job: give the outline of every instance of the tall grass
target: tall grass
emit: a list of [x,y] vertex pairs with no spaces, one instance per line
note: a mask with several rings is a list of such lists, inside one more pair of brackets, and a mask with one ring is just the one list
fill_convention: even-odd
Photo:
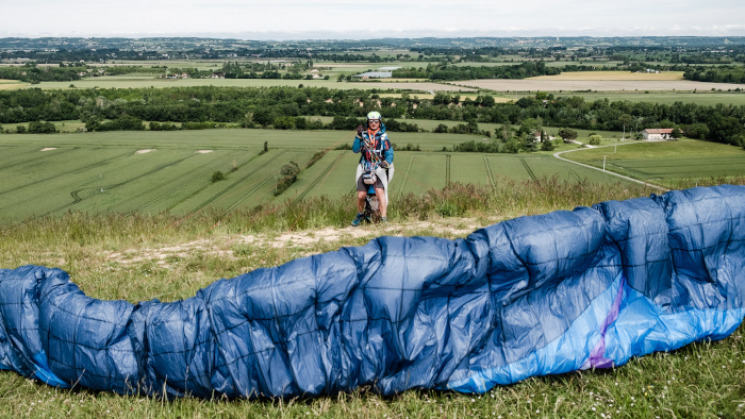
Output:
[[[523,215],[536,214],[614,199],[619,200],[651,194],[643,186],[590,184],[567,184],[553,177],[523,182],[500,178],[496,187],[452,184],[441,190],[432,190],[421,196],[407,195],[392,203],[390,214],[393,222],[382,232],[375,227],[346,228],[354,215],[353,196],[335,200],[321,198],[230,213],[203,213],[191,217],[69,213],[61,217],[38,217],[0,226],[0,268],[11,268],[28,263],[62,267],[90,297],[136,301],[158,298],[167,301],[193,296],[196,290],[221,277],[231,277],[256,268],[278,265],[303,255],[328,251],[347,245],[359,245],[371,236],[400,233],[406,225],[418,226],[406,234],[439,234],[428,223],[467,217],[477,226]],[[157,417],[435,417],[743,417],[745,413],[745,349],[742,326],[730,338],[717,342],[695,344],[676,351],[631,360],[627,365],[614,369],[532,378],[511,386],[499,387],[481,396],[428,390],[410,391],[386,399],[367,389],[312,399],[266,400],[226,400],[217,396],[212,400],[189,398],[170,401],[147,397],[123,396],[77,388],[70,390],[55,389],[8,372],[0,372],[0,417],[78,417],[82,416]],[[329,226],[341,231],[369,232],[362,238],[346,233],[331,241],[291,242],[285,246],[271,246],[272,240],[291,231],[310,236]],[[265,240],[256,242],[236,240],[261,236]],[[180,248],[163,256],[162,248]]]

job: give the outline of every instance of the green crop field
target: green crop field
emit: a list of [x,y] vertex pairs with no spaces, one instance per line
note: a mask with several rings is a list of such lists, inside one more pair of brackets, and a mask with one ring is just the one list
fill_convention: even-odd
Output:
[[[348,150],[334,150],[340,145],[352,143],[352,134],[342,131],[296,131],[223,129],[202,131],[85,133],[48,135],[3,135],[0,140],[4,163],[0,170],[0,220],[17,220],[33,215],[59,215],[69,211],[96,213],[136,213],[187,216],[203,211],[225,213],[269,203],[274,204],[314,197],[338,198],[354,192],[354,172],[359,157]],[[454,153],[439,150],[479,137],[456,134],[391,133],[394,143],[419,145],[423,152],[397,151],[395,163],[395,176],[390,186],[390,197],[395,200],[410,194],[422,194],[432,189],[440,189],[451,183],[476,184],[496,187],[502,178],[524,181],[552,178],[571,184],[585,181],[609,185],[620,180],[615,176],[556,159],[548,152],[508,154]],[[745,174],[745,153],[742,149],[715,143],[684,139],[676,142],[651,143],[627,142],[617,147],[603,147],[567,153],[568,158],[601,168],[604,156],[609,171],[669,187],[684,187],[741,177]],[[280,196],[274,194],[281,167],[294,161],[302,170],[294,184]],[[328,152],[311,167],[305,168],[315,153],[324,150]],[[226,175],[224,180],[213,183],[211,177],[217,170]],[[577,146],[561,144],[559,149],[570,150]],[[268,152],[262,153],[264,141],[268,146]]]
[[745,152],[742,148],[704,141],[682,139],[677,141],[663,142],[636,142],[617,147],[615,154],[613,147],[590,149],[564,154],[566,158],[601,168],[605,157],[607,170],[646,181],[672,187],[684,187],[710,183],[713,177],[725,182],[745,176]]
[[[0,140],[4,163],[0,170],[0,220],[17,220],[34,215],[60,215],[66,212],[170,214],[186,217],[202,211],[224,213],[268,203],[279,203],[323,196],[337,198],[353,193],[355,168],[359,157],[348,150],[335,150],[339,145],[351,143],[354,134],[342,131],[297,131],[223,129],[199,131],[82,133],[49,135],[3,135]],[[597,182],[617,182],[614,177],[560,161],[545,153],[519,155],[439,152],[443,148],[479,137],[457,134],[391,133],[392,139],[399,144],[418,144],[423,152],[400,151],[396,153],[395,176],[389,190],[393,199],[410,194],[422,194],[431,189],[440,189],[453,182],[496,186],[500,177],[518,180],[555,177],[569,183],[587,179]],[[281,167],[294,161],[302,170],[294,184],[280,196],[274,194]],[[305,168],[314,153],[327,149],[326,154],[311,167]],[[224,180],[212,183],[212,176],[218,170],[226,176]],[[262,154],[264,141],[269,151]]]

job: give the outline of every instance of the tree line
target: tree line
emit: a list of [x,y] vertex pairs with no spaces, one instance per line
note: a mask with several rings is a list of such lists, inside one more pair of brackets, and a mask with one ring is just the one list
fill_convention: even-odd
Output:
[[425,68],[407,68],[394,70],[391,75],[395,78],[424,78],[432,80],[441,80],[445,81],[477,79],[520,79],[542,75],[553,75],[560,74],[561,70],[555,67],[549,67],[542,61],[529,61],[517,65],[499,66],[457,66],[444,64],[434,65],[430,65]]
[[[72,120],[97,121],[101,124],[127,116],[138,120],[162,123],[202,123],[206,124],[231,123],[249,127],[273,127],[283,129],[322,129],[309,117],[362,118],[371,110],[378,110],[386,121],[401,120],[395,128],[401,130],[419,130],[405,123],[406,119],[458,121],[462,132],[481,133],[471,124],[488,123],[520,125],[529,120],[541,121],[538,125],[578,129],[637,132],[647,128],[679,128],[689,137],[731,144],[741,144],[745,130],[745,106],[719,104],[712,106],[678,102],[671,104],[602,100],[588,101],[576,96],[558,97],[545,93],[522,98],[513,103],[497,103],[487,95],[462,100],[458,95],[437,94],[434,99],[420,99],[405,92],[399,97],[382,97],[376,90],[280,87],[247,88],[203,86],[162,89],[78,89],[56,90],[27,89],[0,91],[0,123]],[[340,129],[342,124],[332,124],[331,129]],[[100,129],[92,122],[92,130]]]
[[745,69],[741,66],[721,66],[717,67],[711,67],[705,68],[701,67],[697,67],[686,69],[684,73],[684,78],[688,80],[705,82],[728,83],[745,83]]

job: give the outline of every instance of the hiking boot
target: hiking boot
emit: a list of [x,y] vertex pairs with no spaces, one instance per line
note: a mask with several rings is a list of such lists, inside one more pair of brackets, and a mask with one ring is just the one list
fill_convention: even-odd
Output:
[[355,218],[352,222],[352,226],[357,226],[363,221],[364,217],[365,216],[361,213],[358,213]]
[[388,223],[388,218],[386,217],[381,217],[381,223]]

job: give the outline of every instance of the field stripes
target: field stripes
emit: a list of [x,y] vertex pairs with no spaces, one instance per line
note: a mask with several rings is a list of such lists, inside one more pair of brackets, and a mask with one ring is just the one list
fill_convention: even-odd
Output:
[[[274,164],[282,157],[293,159],[296,157],[308,153],[301,151],[290,152],[282,150],[274,153],[271,151],[265,154],[275,154],[267,158],[248,172],[231,183],[224,185],[219,185],[213,184],[210,186],[220,186],[219,190],[215,192],[210,191],[208,196],[199,198],[200,194],[194,196],[198,200],[196,204],[192,203],[185,209],[192,209],[186,212],[186,216],[189,217],[201,211],[209,206],[220,211],[224,211],[229,208],[238,200],[244,200],[256,193],[258,189],[267,184],[271,186],[270,181],[276,179],[279,171],[279,164]],[[257,204],[265,201],[262,198]],[[204,187],[201,192],[208,191]]]
[[[44,214],[45,215],[63,211],[70,209],[72,206],[80,204],[83,200],[90,199],[104,194],[99,191],[106,191],[110,192],[137,180],[152,176],[165,169],[178,164],[190,158],[195,156],[194,152],[187,155],[155,165],[144,172],[138,173],[133,176],[122,179],[118,182],[109,184],[100,184],[97,186],[88,186],[70,191],[70,195],[73,199],[73,201],[53,209]],[[115,204],[107,207],[110,211]],[[82,195],[83,192],[87,192],[86,194]]]
[[492,187],[492,188],[496,188],[496,184],[494,176],[494,174],[487,158],[487,156],[483,156],[483,160],[486,171],[487,171],[488,179]]
[[[55,171],[44,171],[42,178],[36,179],[31,182],[15,186],[9,189],[0,191],[0,196],[4,194],[17,191],[25,188],[37,186],[42,183],[47,182],[60,177],[82,173],[91,169],[103,166],[132,153],[130,150],[123,153],[119,153],[107,158],[100,160],[66,171],[59,173]],[[102,152],[98,149],[89,150],[97,154]]]
[[531,179],[532,180],[536,180],[536,177],[530,166],[527,162],[525,158],[521,157],[519,159],[521,163],[527,172]]
[[298,202],[306,197],[311,190],[315,189],[320,188],[329,176],[340,161],[346,154],[345,152],[342,152],[327,166],[325,168],[320,174],[311,181],[307,188],[296,197],[293,202]]
[[446,165],[445,176],[445,182],[448,186],[451,182],[451,157],[453,157],[449,154],[446,154],[446,162],[445,167]]
[[413,153],[410,158],[407,166],[403,176],[403,180],[396,186],[397,190],[396,199],[400,199],[404,190],[404,189],[407,184],[411,171],[414,159]]
[[[43,152],[39,151],[38,149],[26,154],[31,158],[26,158],[25,154],[22,160],[15,162],[5,162],[2,169],[5,170],[13,168],[18,166],[30,164],[31,161],[37,165],[49,159],[53,159],[58,157],[62,154],[66,154],[78,150],[79,147],[72,148],[60,148]],[[33,153],[40,153],[38,154],[31,154]]]
[[[196,163],[192,164],[175,165],[168,168],[173,173],[159,178],[157,183],[153,186],[148,185],[141,187],[135,184],[127,185],[135,190],[128,193],[128,197],[110,206],[108,210],[121,212],[138,211],[156,211],[165,209],[153,204],[166,200],[174,195],[178,195],[181,190],[200,181],[205,182],[210,179],[211,174],[222,166],[226,166],[224,154],[232,155],[232,153],[222,151],[203,155],[194,155],[194,158],[181,163]],[[203,162],[194,162],[199,159],[206,159]],[[138,190],[145,190],[142,194]]]
[[[272,131],[213,131],[203,133],[123,133],[86,135],[1,137],[0,146],[4,161],[0,169],[0,217],[3,221],[18,220],[34,215],[57,215],[69,210],[97,213],[168,213],[183,217],[211,210],[217,216],[269,203],[279,205],[288,200],[296,202],[322,196],[337,199],[354,194],[354,176],[359,157],[346,150],[330,150],[312,166],[301,171],[296,182],[280,196],[273,195],[282,165],[295,160],[302,168],[320,147],[345,141],[346,134],[329,132],[292,134]],[[531,182],[551,178],[570,186],[578,182],[605,183],[623,182],[613,172],[658,183],[688,179],[694,182],[712,177],[743,176],[745,163],[741,150],[722,145],[685,139],[663,144],[631,144],[617,149],[599,148],[577,151],[572,157],[596,166],[607,158],[608,172],[573,164],[542,153],[511,154],[440,152],[436,144],[427,143],[427,151],[396,151],[396,176],[390,184],[389,196],[393,201],[409,194],[420,195],[455,183],[489,185],[495,189],[505,182]],[[219,170],[225,174],[225,180],[213,183],[210,175]],[[265,140],[269,145],[269,153],[259,153]],[[416,138],[402,135],[407,143]]]

